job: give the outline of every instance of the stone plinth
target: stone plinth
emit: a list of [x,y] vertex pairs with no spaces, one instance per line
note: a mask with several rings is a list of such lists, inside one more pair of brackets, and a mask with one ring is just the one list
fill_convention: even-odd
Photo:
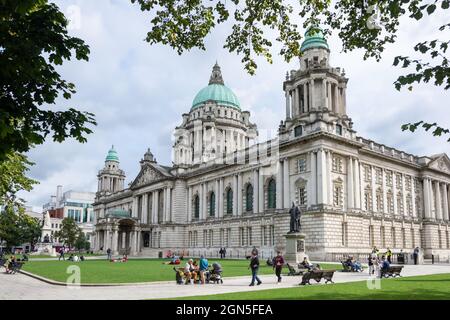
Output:
[[37,243],[36,246],[37,254],[47,255],[47,254],[51,256],[57,256],[57,254],[55,248],[54,248],[52,243]]
[[283,236],[286,238],[286,251],[284,256],[287,263],[293,264],[297,264],[303,261],[304,257],[308,257],[305,252],[305,234],[301,233],[289,233]]

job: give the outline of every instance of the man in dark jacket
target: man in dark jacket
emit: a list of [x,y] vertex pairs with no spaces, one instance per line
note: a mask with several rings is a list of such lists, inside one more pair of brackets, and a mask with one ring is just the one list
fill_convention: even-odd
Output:
[[282,278],[281,275],[282,269],[285,262],[283,257],[280,251],[279,252],[278,250],[277,255],[274,259],[273,268],[275,269],[275,273],[278,279],[278,282],[276,283],[280,283]]
[[253,249],[252,254],[249,268],[251,269],[252,273],[252,280],[250,285],[248,286],[254,286],[255,280],[257,281],[257,285],[260,285],[262,282],[257,275],[258,274],[259,266],[259,260],[257,255],[255,251]]

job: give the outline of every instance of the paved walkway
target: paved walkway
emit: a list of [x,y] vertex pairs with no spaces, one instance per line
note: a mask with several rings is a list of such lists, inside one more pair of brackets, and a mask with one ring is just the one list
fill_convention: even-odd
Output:
[[[276,284],[276,277],[271,275],[264,275],[260,277],[263,282],[260,286],[248,287],[250,277],[225,278],[223,284],[217,285],[213,284],[203,285],[176,285],[175,281],[160,283],[140,285],[132,285],[112,287],[83,287],[73,288],[48,284],[41,281],[22,274],[10,275],[4,273],[2,268],[0,275],[0,281],[2,290],[0,290],[0,300],[13,299],[50,300],[102,300],[117,299],[121,300],[130,299],[134,300],[138,299],[173,298],[185,296],[206,295],[224,293],[260,290],[279,288],[297,287],[302,277],[292,277],[284,276],[282,284]],[[402,276],[430,275],[428,274],[450,273],[450,266],[435,265],[419,266],[406,265],[402,272]],[[333,280],[338,283],[367,280],[367,273],[352,273],[336,272]]]

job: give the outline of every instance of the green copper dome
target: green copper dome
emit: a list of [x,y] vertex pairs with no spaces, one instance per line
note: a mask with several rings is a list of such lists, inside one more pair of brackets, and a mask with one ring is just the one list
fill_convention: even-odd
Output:
[[327,42],[322,31],[319,27],[315,27],[315,30],[310,30],[313,28],[308,28],[308,29],[305,33],[305,39],[301,46],[301,52],[303,52],[309,49],[316,48],[322,48],[330,50]]
[[110,150],[108,152],[106,159],[106,161],[112,161],[119,162],[119,160],[118,155],[115,149],[114,150],[114,146],[112,146]]
[[210,78],[209,85],[200,90],[195,97],[193,101],[191,110],[193,110],[210,100],[216,101],[219,104],[235,108],[240,110],[240,104],[235,94],[226,86],[224,84],[220,69],[216,61],[216,63],[213,68],[213,70]]

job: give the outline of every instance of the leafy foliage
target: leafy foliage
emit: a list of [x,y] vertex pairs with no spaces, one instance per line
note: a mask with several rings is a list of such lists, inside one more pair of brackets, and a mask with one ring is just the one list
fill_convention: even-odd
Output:
[[84,233],[80,230],[75,241],[74,245],[76,249],[80,251],[83,250],[89,250],[90,248],[90,243],[87,239]]
[[39,183],[36,181],[25,176],[25,172],[29,171],[29,166],[33,165],[24,154],[17,153],[10,153],[6,155],[6,160],[0,163],[0,206],[4,205],[13,206],[18,206],[23,203],[23,200],[17,198],[17,192],[22,190],[29,191],[32,189],[33,185]]
[[79,235],[81,231],[80,227],[77,224],[74,219],[70,218],[67,217],[62,220],[61,228],[59,231],[55,232],[55,237],[59,239],[59,241],[63,243],[69,247],[69,249],[74,246],[77,241]]
[[70,99],[75,92],[75,85],[62,79],[56,68],[74,55],[77,60],[88,60],[89,48],[81,39],[69,36],[67,29],[68,22],[64,15],[55,4],[49,4],[47,0],[0,0],[0,161],[4,161],[6,155],[14,151],[25,152],[29,150],[32,145],[42,144],[47,136],[51,135],[54,141],[61,142],[67,138],[72,137],[81,142],[87,141],[85,135],[92,132],[86,125],[96,125],[93,113],[76,111],[73,107],[63,111],[44,110],[42,106],[55,104],[60,94],[65,99]]
[[0,214],[0,241],[2,240],[6,242],[6,247],[9,248],[27,243],[31,243],[32,246],[37,242],[41,235],[42,228],[38,220],[25,214],[23,206],[16,207],[9,205],[4,208]]
[[[427,132],[433,128],[432,132],[433,136],[444,136],[449,134],[450,130],[439,126],[437,123],[430,124],[423,121],[420,121],[416,123],[410,123],[402,125],[402,131],[404,131],[408,130],[412,132],[414,132],[420,127],[424,128]],[[447,141],[450,142],[450,136]]]

